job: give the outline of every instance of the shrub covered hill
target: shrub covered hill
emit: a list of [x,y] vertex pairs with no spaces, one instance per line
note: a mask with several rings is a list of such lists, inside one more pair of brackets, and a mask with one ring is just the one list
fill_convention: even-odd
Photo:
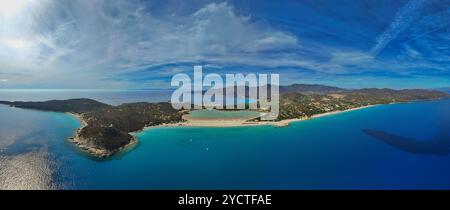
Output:
[[90,99],[71,99],[69,100],[54,100],[42,102],[10,102],[0,101],[1,104],[6,104],[15,107],[47,111],[64,112],[69,112],[78,115],[85,124],[80,130],[74,138],[75,142],[82,148],[95,155],[101,157],[106,157],[114,154],[119,151],[127,145],[134,142],[134,137],[128,133],[140,130],[147,126],[151,126],[166,123],[172,123],[181,121],[182,112],[173,109],[170,103],[165,102],[161,103],[130,103],[117,106],[112,106]]
[[[107,157],[114,154],[135,140],[130,133],[140,130],[147,126],[153,126],[163,124],[176,123],[182,121],[182,116],[187,110],[174,110],[169,102],[149,103],[144,102],[123,104],[118,106],[113,106],[90,99],[71,99],[69,100],[53,100],[42,102],[18,102],[0,101],[0,103],[20,108],[33,109],[46,111],[65,112],[76,114],[86,123],[78,132],[74,138],[80,147],[100,157]],[[418,89],[399,90],[387,89],[362,89],[352,90],[320,85],[295,84],[287,86],[280,86],[280,113],[278,120],[308,117],[317,114],[355,108],[370,105],[412,101],[417,100],[429,100],[449,97],[447,93],[438,91]]]

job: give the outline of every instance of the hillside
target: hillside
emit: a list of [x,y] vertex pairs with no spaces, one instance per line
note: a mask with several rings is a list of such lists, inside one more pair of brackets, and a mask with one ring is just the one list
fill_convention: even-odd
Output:
[[[170,103],[165,102],[159,103],[129,103],[116,106],[109,105],[89,99],[71,99],[69,100],[54,100],[42,102],[16,102],[0,101],[0,103],[16,107],[46,111],[67,112],[76,114],[86,125],[80,129],[73,140],[80,147],[100,157],[107,157],[116,153],[126,146],[134,142],[134,139],[130,132],[138,131],[147,126],[152,126],[170,123],[176,123],[182,121],[182,115],[187,112],[173,109]],[[412,101],[417,100],[430,100],[448,97],[447,93],[437,91],[417,89],[401,90],[368,88],[355,90],[348,90],[340,88],[318,85],[306,85],[297,84],[286,86],[281,86],[280,107],[280,113],[277,120],[292,119],[310,117],[316,114],[350,109],[370,105]]]

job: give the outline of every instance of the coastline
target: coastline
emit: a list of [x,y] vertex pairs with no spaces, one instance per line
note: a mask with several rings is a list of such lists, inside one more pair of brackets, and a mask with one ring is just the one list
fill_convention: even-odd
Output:
[[78,128],[73,136],[68,138],[69,141],[75,145],[80,149],[96,157],[104,158],[109,157],[137,143],[138,141],[134,135],[130,135],[133,137],[129,143],[128,144],[113,151],[99,148],[89,143],[87,139],[80,137],[80,133],[82,129],[89,125],[88,124],[81,114],[66,112],[66,114],[70,115],[77,119],[80,123],[82,125]]
[[[372,107],[381,105],[382,104],[378,104],[374,105],[370,105],[359,107],[357,107],[345,110],[329,112],[319,114],[315,115],[314,115],[310,117],[311,119],[316,118],[332,115],[346,112],[358,110]],[[393,104],[395,103],[391,103],[389,104]]]
[[277,121],[258,121],[236,120],[238,119],[230,120],[222,120],[218,119],[210,120],[194,120],[191,118],[182,122],[158,125],[154,126],[149,126],[145,127],[140,131],[143,131],[154,128],[163,127],[203,127],[207,128],[208,127],[212,128],[229,127],[234,127],[257,126],[262,126],[267,125],[277,127],[283,127],[288,126],[292,123],[317,118],[333,115],[341,113],[353,111],[363,109],[380,105],[381,104],[375,105],[370,105],[359,107],[338,111],[328,112],[315,115],[309,117],[289,119]]
[[[189,116],[188,112],[182,111],[176,112],[164,111],[169,104],[165,102],[161,104],[137,102],[131,104],[137,106],[137,110],[130,109],[125,106],[126,110],[114,108],[119,106],[112,106],[90,99],[79,98],[81,99],[53,100],[40,102],[6,101],[0,101],[0,103],[12,107],[48,112],[56,112],[68,114],[77,119],[80,125],[67,140],[82,151],[100,158],[105,158],[114,155],[119,152],[123,151],[138,142],[138,133],[156,127],[231,127],[254,126],[265,126],[284,127],[296,122],[362,109],[379,105],[384,105],[389,103],[384,103],[358,107],[339,111],[332,111],[301,118],[287,119],[276,121],[257,121],[255,115],[248,116],[242,115],[198,115]],[[449,97],[447,95],[436,98],[434,94],[428,97],[419,94],[426,94],[419,92],[417,96],[412,93],[410,97],[420,99],[409,100],[405,101],[400,97],[399,101],[395,99],[391,99],[389,104],[409,103],[419,101],[438,100]],[[149,121],[147,117],[138,116],[139,109],[146,110],[149,106],[155,106],[163,111],[162,115],[157,115],[155,119]],[[117,122],[102,119],[102,116],[106,116],[110,112],[114,113],[113,120],[120,122],[124,122],[132,121],[135,117],[140,120],[133,120],[131,128],[125,123],[125,126],[114,127],[112,123],[107,124],[107,122]],[[100,119],[96,117],[90,117],[90,112],[97,114]],[[171,114],[165,117],[164,114]],[[88,122],[93,124],[88,126]],[[298,113],[297,116],[304,113]]]
[[102,158],[106,158],[125,150],[125,149],[138,143],[137,133],[150,129],[162,127],[191,127],[218,128],[256,126],[264,126],[285,127],[290,125],[291,123],[338,114],[372,107],[378,105],[367,105],[369,106],[358,107],[345,110],[323,113],[309,117],[289,119],[278,121],[248,121],[248,118],[227,120],[219,119],[199,120],[191,118],[187,119],[183,118],[184,121],[176,123],[170,123],[144,127],[140,130],[129,133],[133,138],[128,144],[113,151],[99,148],[89,143],[89,140],[80,137],[80,131],[88,125],[82,114],[66,112],[66,114],[71,115],[79,121],[81,125],[72,137],[69,137],[69,141],[75,145],[80,149],[96,157]]
[[112,150],[108,150],[96,147],[96,146],[89,143],[89,139],[80,138],[80,131],[88,125],[82,114],[65,112],[77,119],[81,125],[72,137],[69,137],[69,141],[75,145],[80,149],[96,157],[102,158],[106,158],[122,152],[138,143],[139,140],[137,134],[153,128],[170,127],[188,127],[221,128],[234,127],[257,126],[263,126],[284,127],[288,126],[292,123],[338,114],[372,107],[382,105],[388,105],[402,103],[412,103],[410,102],[395,102],[387,104],[376,104],[352,108],[351,109],[329,112],[314,115],[310,117],[280,120],[281,121],[248,121],[248,118],[243,118],[239,119],[235,118],[231,120],[225,120],[218,118],[204,120],[200,120],[192,118],[186,119],[183,114],[183,121],[175,123],[164,123],[159,125],[149,126],[145,126],[141,129],[129,133],[132,137],[129,143],[119,148]]

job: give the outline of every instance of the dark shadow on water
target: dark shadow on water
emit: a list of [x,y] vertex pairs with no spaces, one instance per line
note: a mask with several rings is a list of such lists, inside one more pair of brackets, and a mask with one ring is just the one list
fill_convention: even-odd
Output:
[[400,150],[412,153],[419,154],[433,155],[442,156],[450,154],[450,138],[444,138],[444,136],[440,137],[437,137],[432,140],[419,140],[411,138],[400,136],[383,131],[377,130],[367,129],[363,129],[363,132],[396,148]]
[[385,131],[372,129],[363,129],[362,131],[368,135],[384,142],[400,150],[412,153],[419,154],[431,155],[442,156],[450,154],[450,110],[445,103],[444,106],[440,107],[439,112],[440,113],[436,136],[430,140],[428,139],[417,139],[396,135]]

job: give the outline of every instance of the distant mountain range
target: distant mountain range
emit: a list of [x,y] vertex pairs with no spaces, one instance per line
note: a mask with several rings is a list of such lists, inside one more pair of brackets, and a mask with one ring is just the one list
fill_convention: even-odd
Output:
[[[391,95],[396,95],[396,97],[402,97],[399,95],[414,95],[415,97],[426,98],[430,95],[437,94],[441,94],[450,91],[450,88],[444,89],[435,90],[431,89],[430,90],[424,89],[401,89],[399,90],[387,88],[372,88],[352,89],[348,89],[331,86],[322,85],[316,84],[293,84],[289,85],[279,86],[279,91],[280,95],[289,93],[312,94],[335,94],[339,93],[349,95],[355,95],[359,94],[368,96],[369,95],[380,97]],[[248,97],[248,93],[250,89],[254,88],[256,87],[245,87],[246,95],[244,96]],[[269,94],[273,86],[270,85],[262,87],[266,89],[267,87]],[[234,94],[237,95],[237,89],[235,88]],[[224,93],[226,96],[226,88],[224,88]],[[422,97],[419,96],[422,95]]]
[[[135,141],[129,133],[137,131],[147,126],[153,126],[168,123],[176,123],[182,121],[182,116],[188,110],[175,110],[170,103],[165,102],[157,103],[149,103],[143,102],[122,104],[118,106],[113,106],[90,99],[71,99],[69,100],[53,100],[42,102],[18,102],[0,101],[0,103],[21,108],[61,112],[69,112],[77,115],[87,124],[79,130],[74,138],[78,146],[100,157],[106,157],[114,154]],[[280,86],[280,112],[277,120],[307,118],[317,114],[350,109],[370,105],[395,103],[400,102],[407,102],[415,100],[429,100],[449,97],[449,94],[434,90],[412,89],[401,90],[368,88],[353,90],[321,85],[294,84],[286,86]]]
[[315,84],[291,84],[293,85],[281,86],[279,88],[280,94],[287,93],[294,93],[292,92],[299,93],[320,93],[324,94],[326,93],[335,92],[346,91],[346,89],[330,86],[321,85]]

